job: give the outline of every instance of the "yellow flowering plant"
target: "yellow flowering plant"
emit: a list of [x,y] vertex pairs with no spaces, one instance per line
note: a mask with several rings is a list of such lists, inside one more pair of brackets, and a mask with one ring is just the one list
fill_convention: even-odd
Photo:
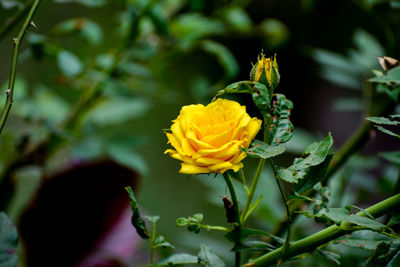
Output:
[[[305,252],[316,252],[326,255],[330,253],[318,247],[340,236],[362,229],[368,229],[397,239],[395,232],[389,227],[375,220],[373,216],[383,214],[400,205],[400,193],[356,214],[350,214],[350,208],[327,208],[328,189],[321,183],[332,175],[346,156],[347,148],[335,158],[330,151],[333,143],[332,135],[328,134],[323,140],[310,144],[304,151],[302,157],[296,158],[289,167],[278,166],[274,161],[275,157],[285,152],[285,143],[291,139],[293,134],[293,125],[290,120],[293,103],[282,94],[274,92],[280,81],[276,56],[267,59],[262,53],[253,66],[249,80],[234,83],[217,92],[212,102],[207,105],[197,104],[184,106],[168,131],[165,132],[171,148],[166,149],[164,153],[181,162],[180,174],[209,174],[222,175],[230,194],[222,199],[226,214],[226,220],[230,227],[203,224],[204,215],[200,213],[184,218],[178,218],[176,222],[178,227],[187,227],[190,232],[199,233],[201,229],[222,231],[226,232],[225,237],[234,244],[232,250],[235,254],[235,267],[244,266],[270,266]],[[254,201],[261,174],[267,162],[270,166],[286,210],[286,218],[274,234],[259,230],[244,227],[249,217],[261,201],[262,194]],[[159,261],[157,265],[194,264],[201,266],[226,266],[209,248],[202,246],[198,256],[183,254],[173,254]],[[292,222],[299,213],[334,225],[303,239],[292,242],[291,227]],[[155,237],[155,222],[157,218],[149,217],[154,227],[150,234],[140,216],[133,194],[130,190],[133,213],[132,222],[138,232],[151,241],[151,258],[152,266],[156,265],[154,261],[154,249],[162,245],[173,247],[167,242]],[[235,101],[222,98],[228,94],[250,94],[262,118],[252,117],[246,112],[246,107]],[[247,184],[243,160],[247,157],[259,161],[252,182]],[[244,203],[239,203],[236,193],[238,185],[243,187],[247,195]],[[298,205],[305,200],[312,203],[312,212],[298,210]],[[285,191],[282,183],[291,184],[289,194]],[[243,260],[242,251],[250,252],[250,258]],[[260,249],[267,251],[264,255],[256,254]],[[236,179],[239,183],[234,184],[232,179]],[[252,235],[252,242],[247,240]],[[378,122],[385,122],[382,118]]]

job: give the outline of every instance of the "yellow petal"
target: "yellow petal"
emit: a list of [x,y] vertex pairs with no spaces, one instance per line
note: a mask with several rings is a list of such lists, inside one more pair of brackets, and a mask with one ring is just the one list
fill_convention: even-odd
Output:
[[233,165],[229,162],[228,161],[218,164],[213,165],[208,167],[209,170],[213,172],[225,169],[230,169]]
[[225,161],[223,160],[222,160],[214,158],[201,157],[196,159],[195,158],[195,162],[199,164],[201,164],[205,166],[213,165],[222,163]]
[[210,172],[207,167],[201,167],[189,164],[183,163],[181,163],[181,169],[179,171],[180,173],[189,174],[209,173]]

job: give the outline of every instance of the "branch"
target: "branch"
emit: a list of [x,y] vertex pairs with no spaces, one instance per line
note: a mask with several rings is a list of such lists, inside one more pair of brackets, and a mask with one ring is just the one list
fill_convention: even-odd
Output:
[[30,26],[34,15],[38,7],[40,0],[35,0],[22,27],[17,37],[13,39],[14,45],[11,70],[9,80],[8,89],[6,92],[7,96],[5,105],[2,112],[0,119],[0,134],[3,129],[11,108],[13,101],[13,97],[16,75],[16,70],[17,66],[20,47],[21,44],[28,27]]
[[[344,227],[333,225],[312,235],[292,243],[290,244],[285,253],[283,246],[255,259],[244,265],[245,267],[262,266],[268,266],[274,264],[280,259],[286,259],[306,252],[310,252],[322,245],[346,234],[356,231],[356,229],[347,228],[343,229]],[[357,215],[364,216],[368,213],[377,218],[391,211],[395,208],[400,206],[400,193],[399,193],[372,206],[362,211],[357,213]]]

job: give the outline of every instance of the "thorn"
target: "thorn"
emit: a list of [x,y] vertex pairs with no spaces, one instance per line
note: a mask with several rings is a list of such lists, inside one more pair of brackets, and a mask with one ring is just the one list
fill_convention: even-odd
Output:
[[10,89],[7,89],[5,92],[5,93],[8,97],[10,94]]
[[37,31],[38,29],[36,25],[33,21],[34,20],[30,21],[30,26],[34,27]]
[[17,44],[17,38],[12,38],[14,44]]

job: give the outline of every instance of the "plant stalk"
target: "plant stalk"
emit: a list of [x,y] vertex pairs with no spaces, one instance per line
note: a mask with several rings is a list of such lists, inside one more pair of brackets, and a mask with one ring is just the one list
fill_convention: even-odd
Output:
[[[347,225],[347,223],[342,223],[343,227],[335,225],[331,226],[305,238],[292,243],[284,253],[284,246],[274,250],[251,261],[243,266],[249,267],[258,266],[269,266],[281,259],[286,259],[307,252],[311,252],[318,247],[339,237],[353,232],[359,230],[359,228],[352,228]],[[377,218],[387,213],[396,208],[400,207],[400,194],[397,194],[376,204],[366,209],[357,213],[360,216],[366,216],[366,212]]]
[[22,41],[28,28],[31,24],[34,15],[39,5],[40,0],[35,0],[32,5],[26,18],[21,29],[16,38],[13,39],[13,43],[14,43],[12,60],[9,81],[8,85],[8,89],[6,92],[7,96],[5,105],[1,114],[0,121],[0,134],[4,127],[13,103],[13,96],[15,84],[16,75],[16,71],[18,63],[19,52]]
[[[234,188],[232,180],[229,175],[225,172],[223,175],[225,181],[228,187],[234,207],[235,217],[236,222],[235,223],[235,228],[239,230],[240,232],[241,225],[240,212],[237,198],[235,188]],[[235,267],[239,267],[241,264],[241,256],[240,252],[236,251],[235,254]],[[234,245],[240,245],[240,240],[236,240]]]

